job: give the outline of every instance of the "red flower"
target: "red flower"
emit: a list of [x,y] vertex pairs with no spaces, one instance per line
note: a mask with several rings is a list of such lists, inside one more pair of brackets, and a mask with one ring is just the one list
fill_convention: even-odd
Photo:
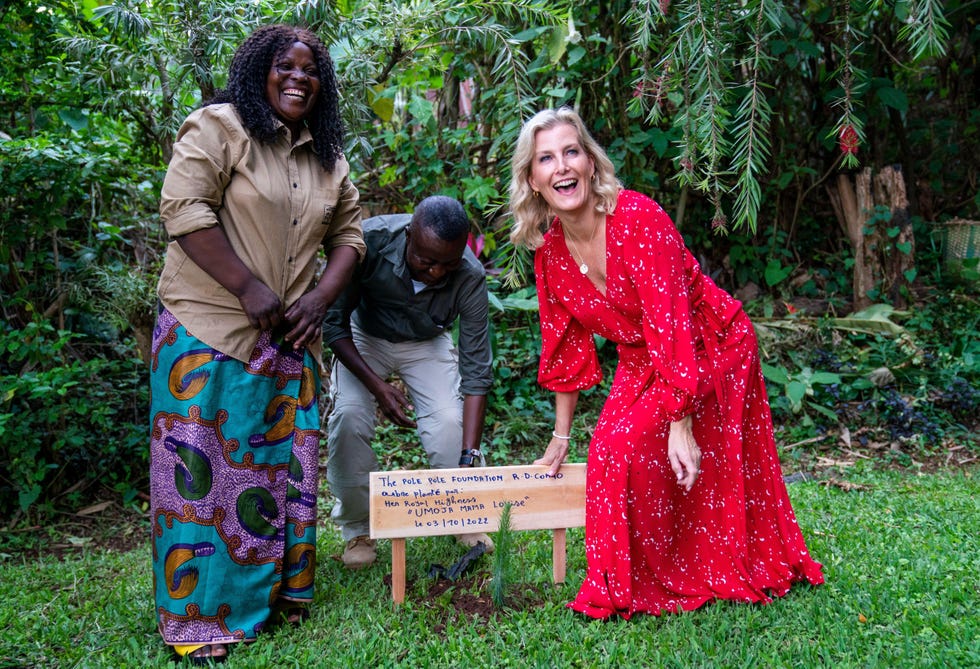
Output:
[[474,236],[473,233],[469,233],[467,243],[473,253],[478,257],[480,256],[484,247],[484,235]]
[[665,75],[662,73],[651,81],[641,81],[635,86],[632,96],[635,98],[644,97],[644,96],[653,98],[655,103],[658,104],[662,98]]
[[839,136],[839,147],[842,153],[856,156],[860,140],[857,132],[852,125],[848,124],[842,127]]

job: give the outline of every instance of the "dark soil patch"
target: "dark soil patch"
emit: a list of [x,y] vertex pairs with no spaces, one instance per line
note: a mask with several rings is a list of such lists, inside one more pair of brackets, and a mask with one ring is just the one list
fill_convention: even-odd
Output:
[[[922,473],[936,473],[942,471],[959,471],[977,466],[980,461],[980,454],[976,443],[964,444],[947,438],[929,450],[903,440],[891,438],[880,429],[875,430],[863,427],[852,432],[844,430],[794,444],[781,444],[782,468],[787,477],[802,473],[811,480],[846,477],[847,469],[861,460],[872,461],[875,467]],[[980,428],[980,423],[972,429]]]
[[[453,581],[443,578],[432,579],[420,599],[418,593],[417,581],[407,581],[406,586],[406,600],[411,598],[418,603],[446,613],[448,623],[451,616],[467,616],[487,621],[495,615],[502,612],[529,610],[543,606],[546,600],[539,585],[530,583],[514,583],[508,586],[502,607],[498,608],[492,600],[492,575],[488,572],[477,573],[461,577]],[[391,587],[391,574],[386,574],[383,580],[386,586]],[[439,624],[435,629],[441,635],[446,628]]]
[[148,549],[149,535],[149,521],[146,514],[136,509],[126,508],[110,500],[88,506],[75,513],[60,513],[49,524],[41,525],[11,522],[15,527],[5,530],[3,538],[0,542],[0,554],[10,554],[21,560],[45,556],[63,558],[81,555],[87,551],[96,550],[126,552],[140,548]]

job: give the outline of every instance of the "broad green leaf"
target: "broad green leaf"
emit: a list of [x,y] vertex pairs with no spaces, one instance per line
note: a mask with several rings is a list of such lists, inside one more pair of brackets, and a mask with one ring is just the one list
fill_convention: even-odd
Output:
[[67,125],[76,131],[80,131],[88,126],[88,116],[82,110],[76,109],[63,109],[58,111],[59,118]]
[[538,311],[538,304],[537,299],[520,299],[511,297],[507,297],[501,301],[505,309],[521,311]]
[[841,378],[838,374],[827,372],[815,372],[810,378],[811,383],[816,384],[837,384],[841,382]]
[[586,50],[582,47],[577,45],[568,50],[568,66],[571,67],[575,66],[581,59],[587,55]]
[[552,65],[556,64],[561,60],[565,53],[568,42],[568,33],[567,29],[561,26],[556,26],[552,31],[551,39],[548,46],[549,59]]
[[765,277],[767,284],[771,287],[776,285],[788,277],[793,270],[793,266],[782,266],[780,262],[776,259],[769,261],[765,270]]
[[27,489],[21,489],[18,494],[19,504],[22,511],[26,511],[39,498],[41,491],[41,487],[36,483]]
[[877,94],[882,103],[887,106],[902,112],[907,111],[909,105],[908,98],[904,92],[898,89],[891,87],[882,87],[877,90]]
[[372,111],[384,122],[390,122],[394,112],[394,99],[382,94],[386,88],[379,85],[369,89],[369,98]]
[[789,382],[786,386],[786,395],[791,400],[794,412],[799,409],[806,394],[806,387],[803,383],[794,380]]
[[836,413],[829,409],[815,402],[809,401],[807,403],[807,407],[812,409],[823,415],[836,422],[840,420]]
[[903,333],[905,329],[888,318],[893,314],[904,315],[904,312],[897,311],[891,305],[878,303],[870,306],[865,309],[843,318],[832,319],[828,323],[831,327],[844,330],[874,334],[878,333],[895,335]]
[[658,156],[662,157],[666,155],[669,145],[669,139],[667,134],[658,128],[654,128],[647,133],[650,138],[651,145]]
[[789,381],[789,377],[786,371],[781,368],[762,363],[761,366],[763,374],[765,378],[781,385],[786,385]]
[[518,42],[524,42],[531,41],[550,30],[552,29],[547,26],[541,26],[526,29],[513,35],[512,39]]

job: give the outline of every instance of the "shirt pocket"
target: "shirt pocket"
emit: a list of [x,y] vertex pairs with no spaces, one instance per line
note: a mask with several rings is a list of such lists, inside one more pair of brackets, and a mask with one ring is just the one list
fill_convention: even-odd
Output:
[[311,200],[308,206],[309,218],[311,223],[321,227],[325,230],[330,228],[334,220],[334,216],[337,205],[339,194],[338,188],[333,185],[315,188],[312,193]]

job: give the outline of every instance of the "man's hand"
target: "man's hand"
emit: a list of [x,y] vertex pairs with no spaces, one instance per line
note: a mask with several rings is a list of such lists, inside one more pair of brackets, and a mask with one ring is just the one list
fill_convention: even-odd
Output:
[[344,337],[330,343],[331,350],[337,358],[373,395],[384,416],[400,427],[409,428],[416,428],[416,422],[406,413],[414,409],[405,394],[376,374],[359,353],[350,337]]
[[405,413],[414,409],[407,398],[399,389],[392,385],[383,381],[376,388],[371,389],[383,414],[396,425],[406,428],[416,428],[416,422]]

